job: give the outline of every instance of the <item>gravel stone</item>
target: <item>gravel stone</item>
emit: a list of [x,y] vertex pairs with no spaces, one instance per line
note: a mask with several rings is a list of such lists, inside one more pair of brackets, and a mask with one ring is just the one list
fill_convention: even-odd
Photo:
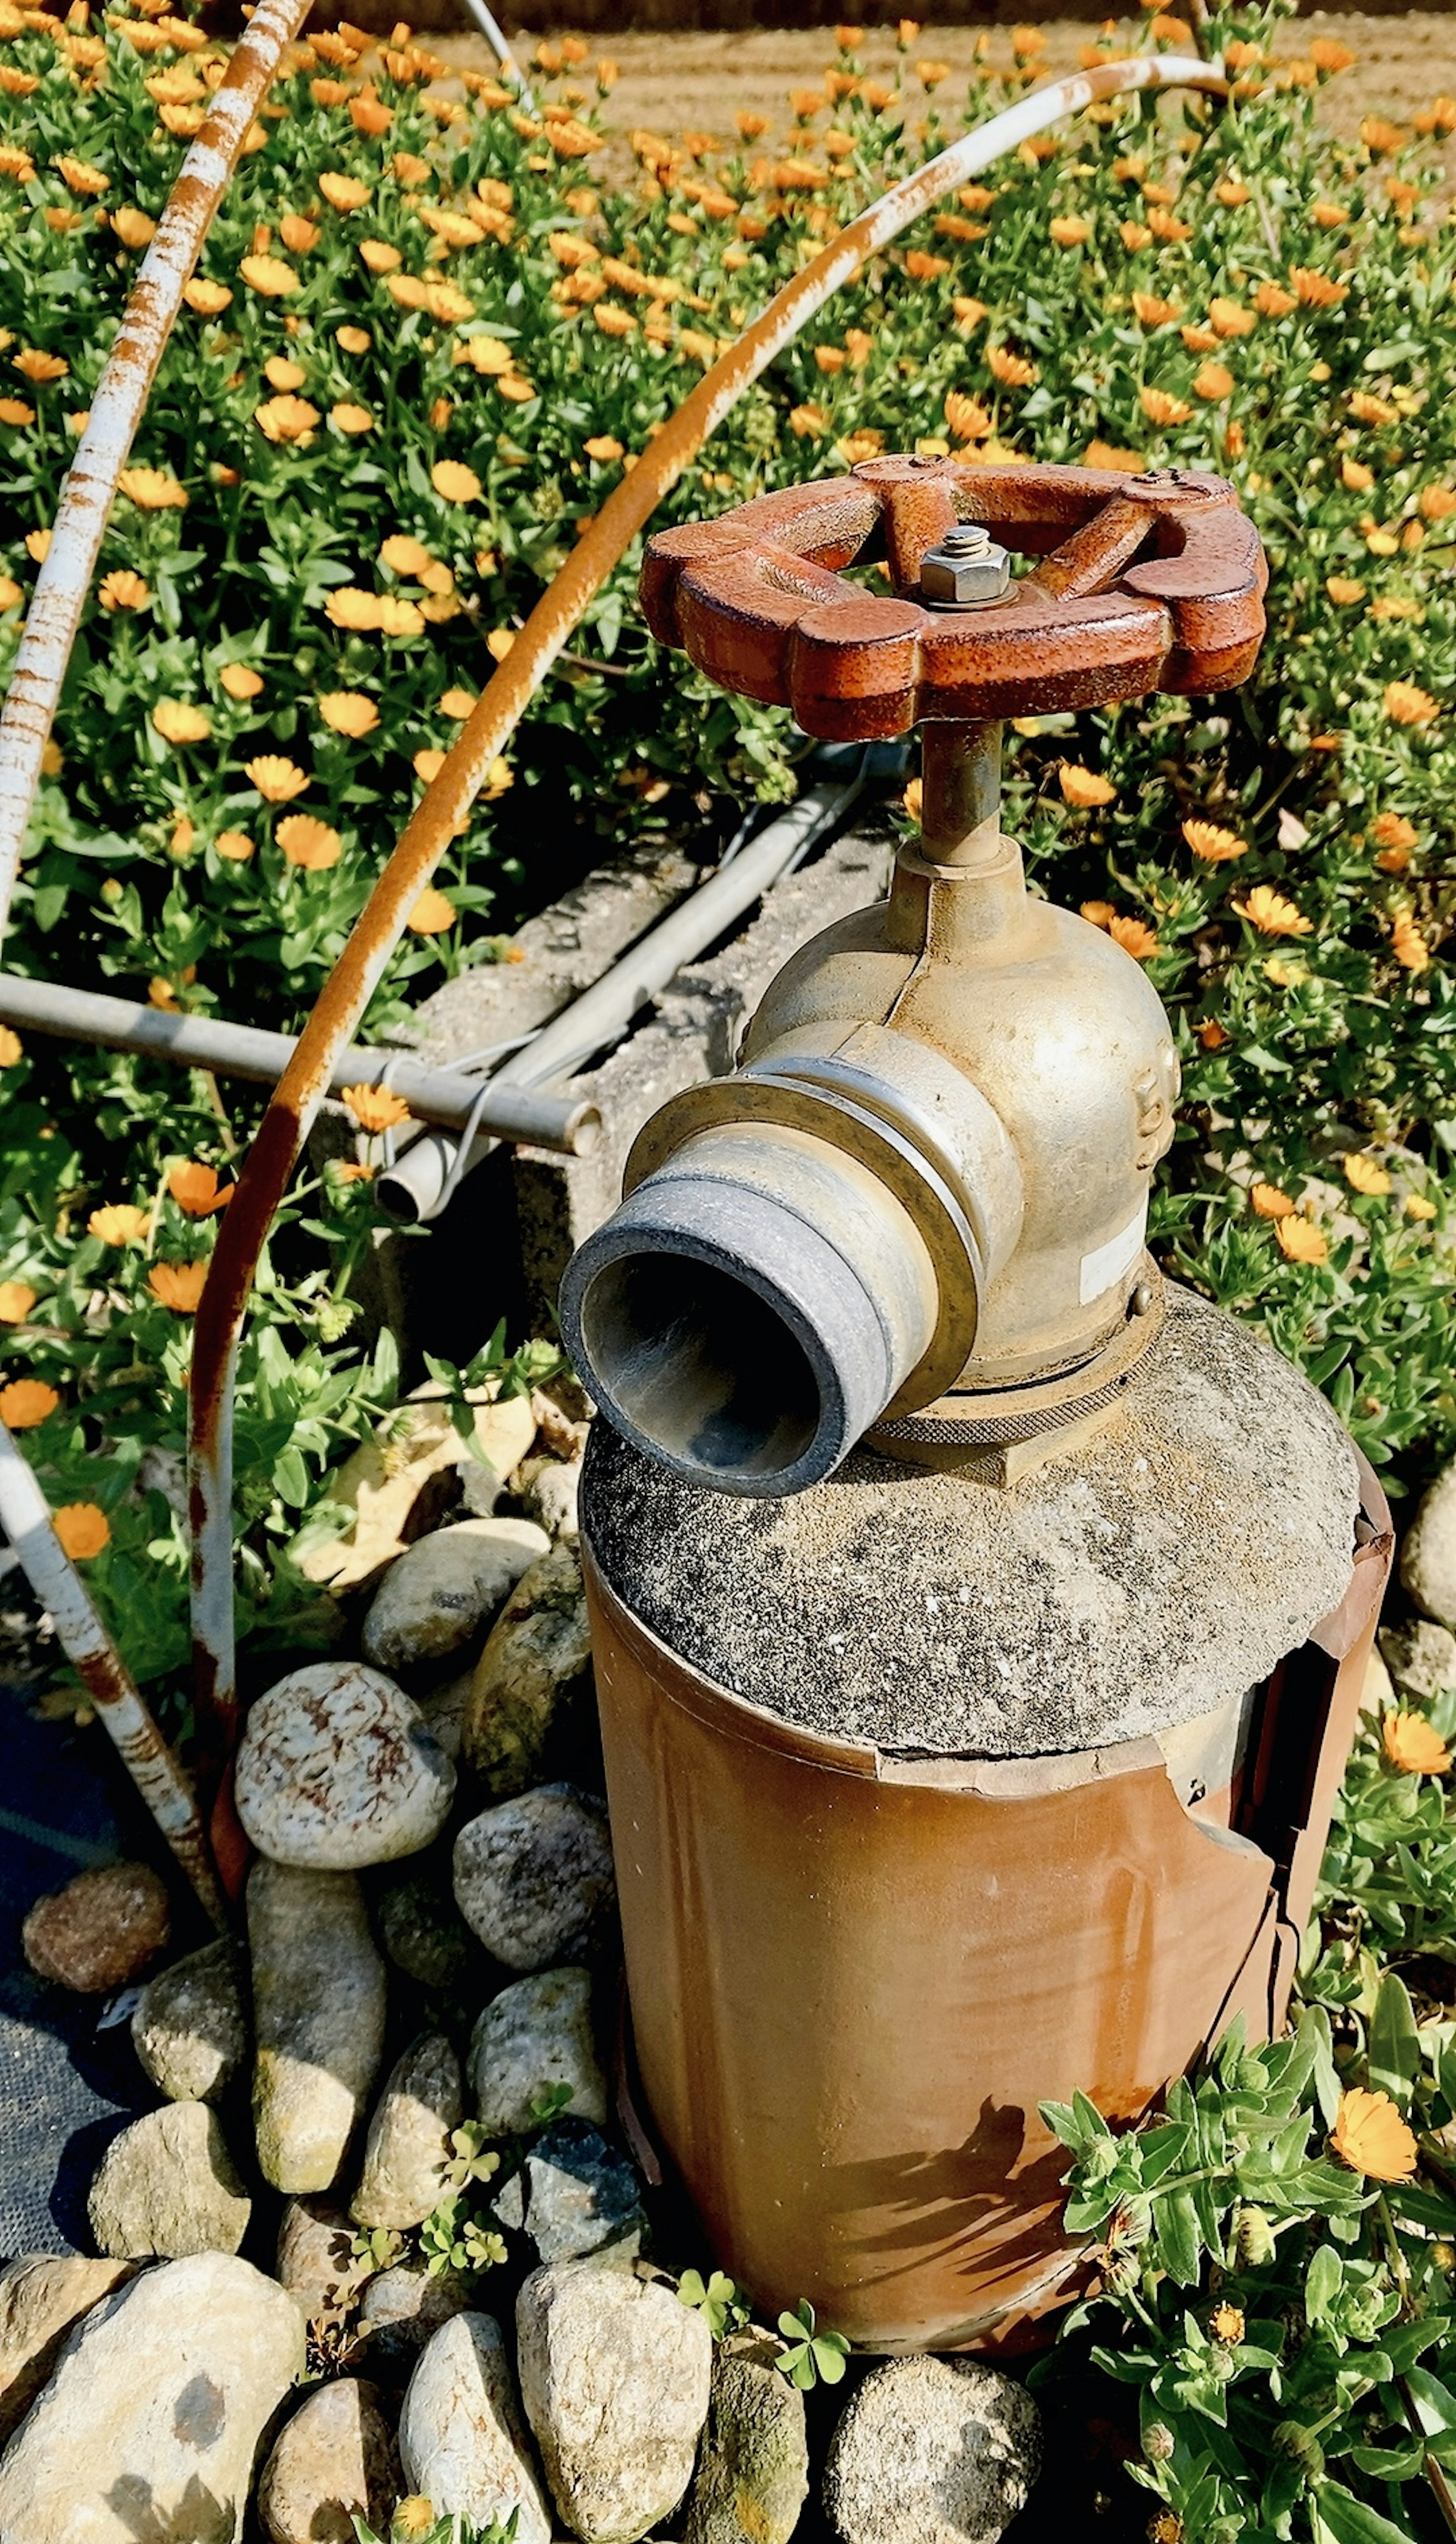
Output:
[[446,1996],[464,1995],[488,1967],[476,1939],[465,1926],[446,1880],[422,1871],[395,1878],[377,1894],[374,1906],[375,1925],[381,1947],[393,1966],[417,1985]]
[[522,2393],[555,2502],[565,2524],[586,2544],[634,2544],[673,2512],[687,2488],[708,2407],[712,2343],[707,2321],[661,2282],[588,2262],[559,2265],[537,2270],[523,2284],[517,2303],[518,2359]]
[[258,2508],[270,2544],[354,2544],[357,2532],[352,2513],[357,2511],[380,2534],[385,2532],[402,2488],[398,2448],[376,2387],[352,2377],[315,2389],[284,2426],[269,2457],[258,2491]]
[[615,1898],[609,1835],[605,1806],[574,1787],[549,1785],[484,1811],[460,1830],[454,1846],[453,1884],[461,1914],[489,1951],[508,1968],[527,1972],[583,1957],[603,1942]]
[[993,2544],[1023,2505],[1041,2467],[1040,2417],[1030,2396],[1010,2377],[969,2357],[906,2356],[871,2371],[849,2404],[831,2439],[824,2479],[825,2505],[842,2544]]
[[471,2037],[468,2065],[477,2113],[492,2138],[527,2133],[534,2124],[535,2105],[551,2086],[564,2083],[573,2089],[569,2109],[573,2116],[605,2125],[608,2115],[607,2082],[597,2053],[593,2021],[593,1981],[589,1971],[578,1965],[539,1972],[505,1989],[482,2011]]
[[297,2300],[309,2324],[343,2309],[352,2299],[366,2273],[354,2264],[352,2252],[354,2229],[342,2208],[316,2197],[288,2199],[281,2216],[275,2269],[280,2283]]
[[423,2348],[443,2325],[469,2308],[472,2282],[448,2274],[431,2275],[422,2262],[414,2261],[392,2266],[369,2279],[364,2291],[359,2313],[360,2347],[355,2358],[367,2374],[397,2389],[407,2381]]
[[336,2179],[372,2088],[384,2043],[385,1970],[371,1941],[360,1886],[350,1873],[306,1871],[263,1860],[252,1868],[247,1895],[256,2039],[253,2107],[260,2167],[276,2188],[294,2193],[328,2190]]
[[1379,1648],[1398,1691],[1426,1699],[1456,1686],[1456,1636],[1443,1627],[1420,1619],[1406,1627],[1386,1629],[1378,1636]]
[[683,1484],[599,1420],[588,1445],[581,1510],[592,1551],[615,1593],[674,1652],[742,1699],[808,1730],[900,1751],[998,1756],[1084,1750],[1193,1720],[1261,1680],[1342,1597],[1350,1576],[1358,1480],[1352,1446],[1325,1400],[1271,1346],[1190,1293],[1170,1284],[1168,1322],[1126,1390],[1118,1421],[1075,1452],[1003,1490],[857,1450],[828,1481],[786,1500],[742,1500]]
[[0,2266],[0,2447],[7,2441],[49,2377],[68,2335],[91,2309],[133,2275],[130,2266],[123,2262],[67,2256],[28,2255]]
[[1422,1496],[1414,1521],[1403,1542],[1400,1566],[1402,1583],[1415,1606],[1427,1618],[1448,1629],[1456,1629],[1456,1462],[1444,1470]]
[[629,2161],[589,2122],[567,2116],[544,2131],[493,2204],[501,2225],[528,2236],[542,2265],[595,2256],[600,2261],[631,2262],[642,2247],[647,2229],[639,2180]]
[[399,2433],[404,2476],[412,2494],[428,2498],[438,2514],[454,2514],[482,2528],[517,2512],[516,2544],[551,2544],[551,2522],[533,2467],[500,2325],[485,2313],[463,2312],[434,2334],[419,2358],[404,2399]]
[[83,1871],[57,1891],[38,1899],[23,1922],[23,1946],[27,1961],[39,1976],[80,1993],[109,1993],[132,1983],[166,1947],[170,1934],[170,1909],[165,1885],[149,1866],[125,1861]]
[[229,1938],[223,1938],[172,1965],[144,1986],[131,2023],[131,2036],[139,2062],[152,2083],[171,2101],[218,2102],[246,2061],[250,2044],[245,1995],[246,1969],[243,1956]]
[[413,1703],[390,1677],[353,1661],[323,1661],[290,1672],[250,1708],[238,1752],[235,1789],[239,1820],[261,1856],[313,1871],[355,1869],[412,1855],[430,1843],[446,1820],[454,1790],[454,1771],[435,1742]]
[[718,2347],[714,2350],[709,2410],[683,2525],[683,2544],[789,2544],[808,2493],[808,2455],[804,2395],[768,2363]]
[[591,1640],[579,1555],[574,1544],[561,1543],[523,1576],[497,1619],[478,1661],[464,1714],[461,1754],[477,1784],[495,1799],[517,1795],[537,1784],[570,1743],[592,1690]]
[[549,1539],[541,1528],[526,1518],[473,1518],[441,1529],[406,1549],[389,1567],[365,1616],[361,1638],[365,1658],[387,1672],[441,1661],[461,1650],[499,1609],[528,1566],[549,1550]]
[[451,2132],[459,2128],[464,2115],[460,2062],[447,2036],[434,2031],[416,2040],[399,2059],[385,2083],[369,2126],[359,2186],[350,2211],[358,2225],[407,2230],[425,2221],[447,2193],[446,2169],[451,2157]]
[[247,2231],[252,2205],[228,2152],[216,2114],[202,2102],[170,2103],[129,2124],[111,2142],[96,2174],[88,2197],[88,2219],[100,2252],[118,2259],[177,2259],[207,2252],[236,2254]]
[[[7,2544],[238,2544],[263,2430],[304,2366],[304,2326],[295,2302],[274,2282],[241,2259],[212,2253],[146,2269],[99,2305],[72,2335],[48,2383],[0,2462],[0,2537]],[[176,2106],[173,2113],[205,2107]]]

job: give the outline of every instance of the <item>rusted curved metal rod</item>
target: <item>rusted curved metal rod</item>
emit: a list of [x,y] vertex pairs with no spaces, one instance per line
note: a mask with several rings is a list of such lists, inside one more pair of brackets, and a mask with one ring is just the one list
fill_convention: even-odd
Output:
[[230,1747],[236,1703],[232,1602],[231,1401],[236,1350],[256,1266],[276,1209],[329,1085],[335,1053],[352,1038],[417,900],[532,696],[592,598],[706,437],[802,326],[874,254],[946,194],[1042,128],[1104,98],[1148,88],[1189,87],[1224,96],[1228,85],[1216,63],[1152,53],[1048,82],[939,154],[847,226],[788,283],[710,370],[619,484],[519,633],[403,833],[303,1030],[251,1150],[218,1236],[196,1324],[190,1406],[190,1471],[197,1716],[201,1733],[220,1759]]
[[226,1915],[194,1793],[187,1779],[111,1641],[92,1601],[61,1545],[38,1481],[4,1424],[0,1422],[0,1521],[37,1597],[53,1620],[57,1636],[155,1822],[211,1920],[221,1927]]
[[203,124],[190,147],[134,283],[91,407],[90,419],[66,473],[45,558],[40,568],[0,720],[0,938],[5,930],[32,805],[67,666],[120,478],[197,259],[257,109],[311,0],[261,0],[212,99]]

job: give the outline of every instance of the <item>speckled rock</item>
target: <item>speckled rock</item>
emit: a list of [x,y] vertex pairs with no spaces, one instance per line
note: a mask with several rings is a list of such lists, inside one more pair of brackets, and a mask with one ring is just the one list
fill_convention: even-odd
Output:
[[239,1819],[258,1852],[276,1862],[316,1870],[350,1870],[410,1856],[429,1844],[443,1827],[454,1794],[454,1771],[431,1737],[414,1704],[391,1678],[354,1661],[313,1662],[289,1673],[252,1706],[238,1750],[235,1792]]
[[1379,1635],[1379,1648],[1398,1690],[1423,1699],[1456,1686],[1456,1636],[1442,1626],[1419,1619],[1409,1626],[1385,1629]]
[[607,2117],[607,2088],[595,2043],[592,1974],[580,1965],[542,1971],[506,1988],[487,2005],[474,2027],[469,2049],[469,2075],[477,2113],[492,2138],[525,2133],[532,2127],[537,2105],[552,2086],[569,2085],[571,2114],[604,2125]]
[[551,1538],[574,1540],[579,1536],[579,1495],[583,1461],[578,1457],[567,1462],[548,1460],[542,1461],[528,1483],[525,1496],[526,1508]]
[[528,1567],[549,1550],[549,1538],[531,1520],[492,1517],[468,1519],[424,1537],[398,1556],[386,1572],[364,1619],[361,1640],[365,1657],[386,1672],[441,1661],[461,1650],[496,1613]]
[[1000,2371],[968,2357],[907,2356],[871,2371],[848,2405],[831,2439],[824,2480],[824,2503],[842,2544],[994,2544],[1026,2502],[1041,2463],[1040,2417],[1025,2389]]
[[401,2412],[399,2434],[404,2477],[412,2494],[428,2498],[437,2513],[456,2515],[481,2528],[516,2514],[515,2544],[550,2544],[552,2525],[532,2464],[500,2326],[491,2316],[467,2310],[434,2334],[415,2366]]
[[522,2286],[517,2305],[518,2358],[523,2397],[557,2509],[582,2544],[635,2544],[673,2511],[687,2489],[708,2405],[712,2343],[705,2317],[682,2304],[673,2289],[623,2269],[576,2262],[535,2270]]
[[1456,1465],[1448,1465],[1423,1495],[1401,1547],[1401,1581],[1414,1604],[1427,1618],[1448,1629],[1456,1629]]
[[749,2355],[735,2355],[720,2346],[714,2351],[709,2408],[692,2486],[682,2523],[683,2544],[789,2544],[808,2494],[808,2456],[804,2396],[769,2364]]
[[542,2265],[595,2256],[599,2261],[631,2262],[642,2248],[647,2229],[640,2183],[631,2163],[589,2122],[568,2115],[545,2130],[494,2202],[494,2213],[504,2227],[526,2235]]
[[40,1976],[79,1993],[108,1993],[133,1982],[166,1947],[170,1934],[170,1909],[166,1888],[157,1874],[145,1863],[123,1862],[84,1870],[57,1891],[38,1899],[23,1922],[23,1945],[28,1963]]
[[356,2544],[355,2511],[382,2535],[402,2490],[398,2449],[377,2390],[365,2381],[347,2377],[315,2390],[286,2424],[272,2450],[259,2487],[258,2507],[270,2544]]
[[65,2340],[86,2314],[132,2275],[131,2265],[112,2259],[94,2260],[76,2256],[28,2255],[0,2266],[0,2447],[10,2437],[51,2373]]
[[370,1935],[360,1886],[351,1874],[306,1871],[261,1860],[249,1875],[247,1903],[254,1999],[255,2052],[253,2106],[260,2167],[276,2188],[294,2193],[327,2190],[335,2182],[374,2082],[384,2042],[385,1971]]
[[508,1968],[530,1972],[583,1957],[605,1941],[615,1897],[609,1834],[604,1805],[568,1785],[550,1785],[495,1806],[468,1822],[455,1839],[452,1882],[462,1915],[487,1948]]
[[582,1530],[610,1587],[670,1649],[741,1698],[813,1733],[931,1754],[1013,1756],[1087,1749],[1188,1722],[1257,1684],[1343,1596],[1350,1574],[1358,1494],[1353,1446],[1324,1399],[1268,1343],[1190,1293],[1169,1284],[1167,1323],[1125,1389],[1117,1419],[1078,1449],[1004,1489],[857,1450],[828,1481],[787,1499],[744,1500],[684,1484],[599,1420],[586,1450]]
[[243,2260],[210,2253],[144,2271],[93,2310],[67,2344],[54,2374],[0,2461],[0,2537],[7,2544],[238,2544],[261,2434],[304,2364],[304,2323],[294,2301]]
[[353,2262],[354,2229],[343,2209],[323,2198],[289,2198],[283,2205],[280,2222],[275,2270],[280,2283],[296,2299],[309,2323],[342,2310],[369,2272]]
[[131,2021],[131,2037],[139,2062],[152,2083],[171,2101],[217,2102],[245,2063],[250,2045],[245,1994],[247,1975],[243,1956],[229,1938],[222,1938],[164,1970],[144,1987]]
[[370,2121],[359,2186],[350,2208],[354,2220],[364,2227],[412,2228],[431,2215],[447,2191],[446,2170],[452,2154],[451,2135],[465,2116],[460,2062],[448,2038],[439,2031],[422,2035],[405,2051],[387,2078]]
[[592,1686],[590,1633],[579,1558],[574,1545],[563,1543],[542,1557],[520,1581],[496,1621],[478,1661],[463,1722],[462,1756],[478,1784],[495,1798],[519,1795],[536,1783],[570,1735],[573,1717],[584,1706]]
[[418,1986],[445,1996],[463,1995],[478,1984],[490,1966],[477,1941],[463,1922],[446,1877],[430,1872],[409,1872],[392,1878],[377,1892],[374,1903],[375,1928],[384,1952],[394,1966]]
[[88,2195],[88,2220],[100,2253],[120,2259],[177,2259],[208,2252],[236,2254],[246,2232],[253,2205],[228,2152],[215,2112],[201,2102],[170,2103],[130,2123],[109,2144]]
[[395,2389],[407,2382],[421,2351],[440,2327],[469,2308],[473,2283],[449,2274],[431,2275],[422,2262],[414,2261],[393,2266],[370,2279],[364,2291],[358,2319],[361,2345],[355,2357],[363,2372]]

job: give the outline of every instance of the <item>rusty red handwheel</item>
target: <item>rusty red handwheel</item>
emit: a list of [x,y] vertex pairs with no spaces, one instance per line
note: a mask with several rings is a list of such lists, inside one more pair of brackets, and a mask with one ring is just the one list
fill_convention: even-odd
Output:
[[[1227,480],[1175,469],[1133,476],[1066,466],[978,467],[950,457],[885,456],[859,465],[848,476],[783,490],[650,540],[641,581],[644,610],[657,637],[684,650],[722,688],[791,708],[804,731],[830,741],[891,738],[922,722],[972,722],[1111,703],[1160,691],[1211,693],[1237,685],[1251,672],[1263,632],[1266,568],[1259,539]],[[934,606],[921,593],[922,564],[959,524],[979,524],[1003,547],[1040,560],[998,599],[972,607]],[[882,564],[894,596],[873,593],[844,569]]]

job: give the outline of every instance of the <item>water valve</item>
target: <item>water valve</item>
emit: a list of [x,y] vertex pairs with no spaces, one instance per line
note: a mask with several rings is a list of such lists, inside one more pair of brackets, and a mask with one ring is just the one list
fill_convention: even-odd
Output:
[[[1001,721],[1172,691],[1216,692],[1247,677],[1263,633],[1264,561],[1256,534],[1225,480],[1180,470],[1140,474],[887,456],[652,539],[641,584],[649,624],[726,689],[791,708],[803,730],[825,739],[869,741],[923,728],[923,835],[900,855],[888,901],[837,922],[793,957],[765,994],[734,1075],[679,1094],[644,1129],[627,1162],[624,1203],[576,1254],[562,1286],[562,1325],[587,1381],[616,1427],[684,1477],[731,1494],[791,1494],[828,1475],[858,1439],[930,1463],[963,1464],[988,1448],[1064,1435],[1113,1402],[1159,1327],[1162,1286],[1144,1245],[1151,1175],[1172,1139],[1178,1071],[1167,1013],[1138,963],[1082,916],[1026,894],[1019,847],[1000,829]],[[846,575],[877,565],[884,594]]]

